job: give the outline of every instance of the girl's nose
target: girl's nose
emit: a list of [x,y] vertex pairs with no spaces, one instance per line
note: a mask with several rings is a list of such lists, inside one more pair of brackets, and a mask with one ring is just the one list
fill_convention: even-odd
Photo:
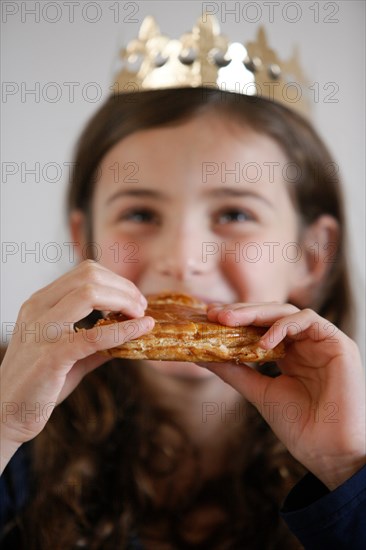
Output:
[[155,269],[159,275],[181,281],[187,280],[207,274],[210,270],[212,265],[212,260],[208,261],[202,250],[204,241],[198,235],[199,231],[190,231],[189,234],[174,232],[160,244],[154,261]]
[[157,271],[160,275],[181,281],[188,280],[192,278],[206,273],[205,265],[196,259],[191,257],[179,257],[176,253],[173,257],[167,255],[158,259],[155,266]]

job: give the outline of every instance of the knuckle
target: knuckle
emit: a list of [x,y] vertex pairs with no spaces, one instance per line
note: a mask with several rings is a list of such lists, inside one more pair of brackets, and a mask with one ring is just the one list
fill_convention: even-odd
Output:
[[44,288],[39,289],[32,293],[29,299],[36,300],[34,299],[38,299],[38,297],[42,295],[47,288],[48,287],[44,287]]
[[31,317],[35,304],[35,299],[33,294],[32,296],[25,301],[21,306],[19,313],[19,317],[23,319],[28,319]]
[[85,276],[86,274],[94,272],[97,266],[97,262],[93,260],[89,259],[87,259],[85,260],[79,264],[78,269],[79,269],[84,272]]
[[85,356],[89,355],[94,352],[98,349],[98,344],[101,339],[101,333],[93,328],[87,330],[83,329],[76,334],[75,340]]
[[[338,340],[341,346],[345,353],[353,357],[359,355],[359,350],[358,346],[355,341],[343,333],[341,333],[343,337]],[[340,332],[338,328],[338,333]]]
[[95,260],[89,259],[87,259],[82,262],[81,261],[80,267],[84,269],[84,268],[86,269],[93,266],[96,266],[97,262]]
[[140,306],[140,295],[139,293],[135,295],[128,294],[126,297],[129,303],[130,307],[132,307],[135,312],[137,307],[138,309]]
[[139,299],[141,293],[134,283],[131,281],[127,279],[125,279],[126,281],[130,292],[131,298],[135,299]]
[[87,282],[89,283],[85,283],[82,287],[81,294],[82,299],[89,303],[91,302],[95,302],[98,298],[98,293],[97,286],[95,283]]
[[98,285],[101,281],[101,275],[96,262],[92,260],[87,260],[84,262],[83,271],[83,276],[88,282],[93,283],[98,283]]

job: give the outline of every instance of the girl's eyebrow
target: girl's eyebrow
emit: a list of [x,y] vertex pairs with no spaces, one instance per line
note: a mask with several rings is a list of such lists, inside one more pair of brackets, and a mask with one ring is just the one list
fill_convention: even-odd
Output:
[[257,193],[253,191],[241,189],[228,188],[218,188],[210,190],[207,190],[204,194],[209,197],[217,198],[228,197],[250,197],[255,198],[260,200],[272,208],[275,208],[272,202],[262,195]]
[[125,196],[137,197],[150,198],[158,200],[165,200],[168,198],[163,193],[150,189],[126,189],[120,190],[113,194],[107,199],[105,204],[108,205],[112,202],[118,198]]
[[[205,191],[204,195],[210,198],[235,197],[252,197],[260,200],[272,208],[275,206],[265,197],[253,191],[240,189],[229,188],[225,187],[226,188],[218,188]],[[116,192],[107,199],[105,204],[108,205],[115,200],[124,196],[144,198],[150,198],[161,201],[161,200],[166,201],[168,197],[164,193],[151,189],[124,189]]]

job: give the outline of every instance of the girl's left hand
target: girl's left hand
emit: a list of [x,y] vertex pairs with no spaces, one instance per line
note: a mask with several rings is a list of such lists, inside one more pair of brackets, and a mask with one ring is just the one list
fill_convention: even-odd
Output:
[[273,378],[264,375],[247,365],[212,363],[201,364],[216,374],[238,391],[250,402],[254,404],[277,436],[295,458],[332,490],[349,478],[365,464],[366,431],[365,420],[365,379],[359,351],[355,343],[332,324],[310,309],[301,310],[290,304],[265,303],[261,304],[236,304],[224,306],[211,305],[208,309],[208,319],[229,326],[248,325],[269,326],[268,330],[261,339],[260,346],[266,349],[272,349],[285,338],[288,342],[286,356],[277,362],[281,375]]

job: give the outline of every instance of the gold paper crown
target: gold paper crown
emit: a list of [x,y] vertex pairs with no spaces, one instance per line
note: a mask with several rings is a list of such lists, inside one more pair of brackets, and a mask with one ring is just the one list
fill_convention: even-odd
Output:
[[260,96],[283,103],[305,115],[309,113],[309,105],[306,95],[306,80],[299,66],[297,52],[287,61],[281,61],[275,52],[268,45],[264,28],[260,27],[255,41],[244,45],[240,43],[229,43],[228,39],[220,34],[220,28],[215,16],[203,14],[191,31],[182,35],[180,40],[173,40],[162,34],[153,16],[147,16],[142,23],[137,39],[132,40],[120,53],[122,67],[116,76],[112,89],[114,93],[133,92],[137,91],[181,87],[216,87],[220,89],[250,95]]

